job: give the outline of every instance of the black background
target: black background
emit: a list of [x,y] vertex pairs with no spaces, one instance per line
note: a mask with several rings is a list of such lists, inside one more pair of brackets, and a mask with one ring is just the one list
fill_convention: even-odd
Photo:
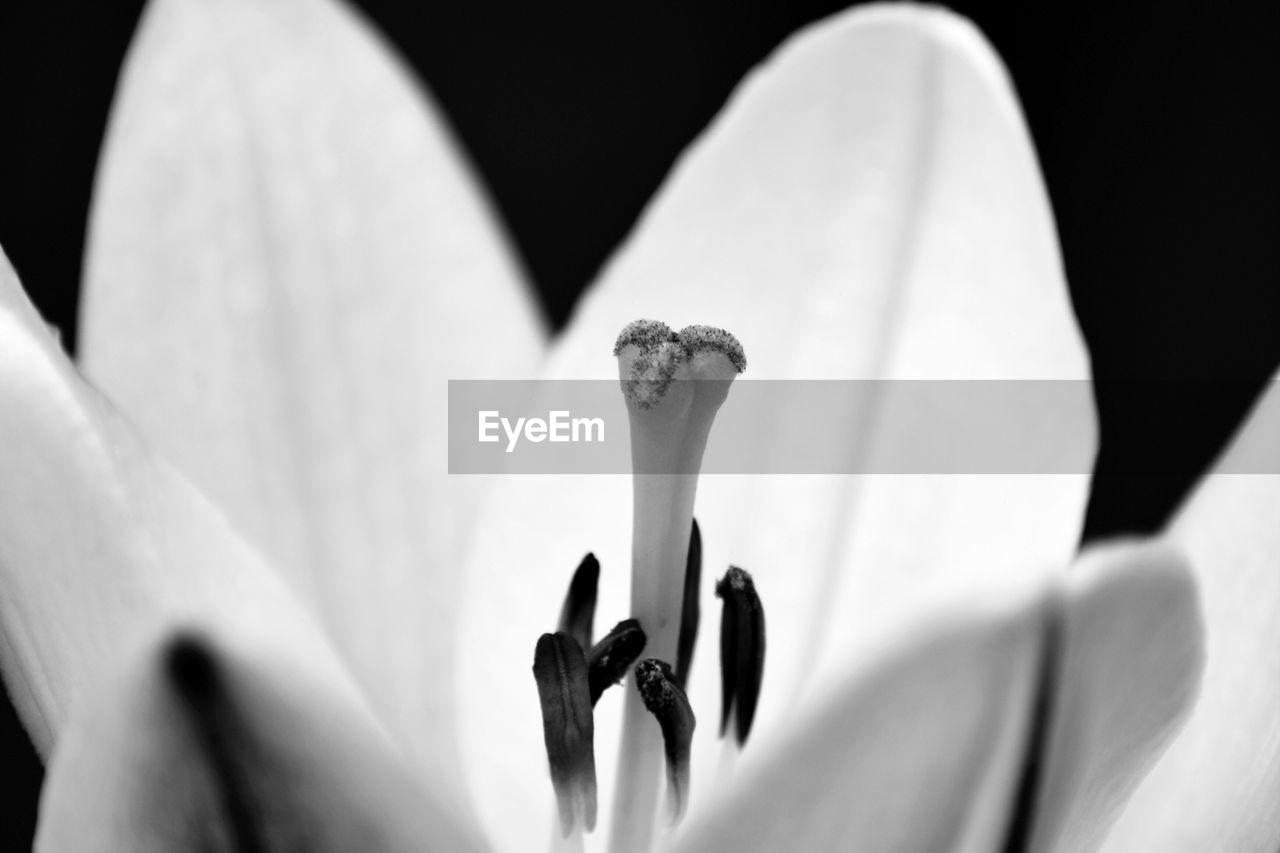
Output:
[[[978,3],[955,4],[986,32],[1012,71],[1041,158],[1058,221],[1077,316],[1093,354],[1104,440],[1085,535],[1152,530],[1164,520],[1280,359],[1276,81],[1280,38],[1271,4],[1185,6],[1167,3]],[[479,169],[554,320],[561,323],[580,291],[628,229],[678,152],[706,125],[740,76],[796,28],[847,5],[840,2],[605,2],[432,4],[373,0],[361,4],[429,85]],[[141,2],[49,0],[39,4],[7,3],[0,13],[0,240],[41,311],[73,341],[81,251],[93,171],[114,84]],[[29,848],[40,768],[10,710],[0,710],[0,850]]]

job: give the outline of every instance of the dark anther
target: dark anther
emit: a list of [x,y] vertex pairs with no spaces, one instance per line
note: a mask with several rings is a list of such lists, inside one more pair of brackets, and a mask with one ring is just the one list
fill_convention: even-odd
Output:
[[593,553],[587,553],[575,572],[564,601],[559,619],[558,630],[567,633],[578,641],[583,650],[590,649],[592,644],[593,624],[598,592],[599,564]]
[[716,584],[716,594],[724,601],[721,625],[722,710],[721,737],[725,734],[732,708],[736,708],[736,737],[740,747],[745,743],[753,722],[761,684],[765,651],[765,624],[762,606],[750,574],[738,567],[730,567],[724,578]]
[[593,749],[594,730],[585,656],[579,643],[566,632],[542,635],[537,643],[533,668],[541,705],[545,740],[552,782],[557,796],[562,834],[568,838],[579,818],[587,831],[593,829],[596,821],[596,779]]
[[644,649],[647,639],[637,620],[629,619],[618,623],[608,634],[592,647],[587,656],[587,663],[590,698],[593,707],[607,688],[619,682]]
[[635,683],[645,706],[656,718],[661,728],[666,754],[668,802],[672,822],[678,821],[684,814],[689,794],[691,744],[696,721],[686,694],[676,683],[670,666],[659,659],[650,658],[640,661],[635,668]]
[[701,572],[702,543],[699,527],[695,518],[692,526],[687,558],[682,612],[675,667],[674,669],[676,682],[682,689],[686,687],[700,621],[699,593]]
[[270,849],[262,817],[247,790],[245,741],[234,710],[234,702],[227,692],[221,667],[214,651],[202,637],[183,632],[170,640],[164,652],[164,664],[169,681],[194,727],[197,743],[214,776],[219,803],[236,850],[251,853]]

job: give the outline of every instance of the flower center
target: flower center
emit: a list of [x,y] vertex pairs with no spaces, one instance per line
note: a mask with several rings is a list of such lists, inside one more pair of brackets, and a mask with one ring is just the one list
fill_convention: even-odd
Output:
[[[591,642],[600,564],[589,553],[574,575],[561,613],[560,631],[539,640],[533,668],[542,706],[546,744],[564,837],[593,829],[596,807],[591,711],[603,691],[631,671],[637,688],[626,693],[610,848],[621,853],[649,851],[653,838],[662,765],[666,765],[668,815],[673,824],[684,814],[689,794],[691,745],[696,720],[685,691],[700,619],[701,534],[693,517],[698,475],[711,426],[735,376],[746,367],[744,352],[735,337],[721,329],[693,325],[677,333],[661,322],[641,320],[624,327],[614,348],[630,420],[633,475],[633,524],[630,616],[597,643]],[[724,602],[721,637],[723,699],[721,736],[732,713],[736,715],[736,739],[740,748],[749,732],[760,685],[764,652],[764,617],[750,575],[732,567],[715,588]]]

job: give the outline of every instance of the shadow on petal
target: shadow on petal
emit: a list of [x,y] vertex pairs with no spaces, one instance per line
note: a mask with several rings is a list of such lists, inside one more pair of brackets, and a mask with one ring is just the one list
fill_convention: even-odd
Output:
[[485,850],[463,819],[441,807],[416,782],[368,719],[322,686],[283,669],[224,653],[198,631],[177,633],[76,710],[67,734],[54,753],[42,802],[37,849],[45,853],[103,853],[126,850],[142,853],[224,851],[255,853],[296,850],[393,852]]

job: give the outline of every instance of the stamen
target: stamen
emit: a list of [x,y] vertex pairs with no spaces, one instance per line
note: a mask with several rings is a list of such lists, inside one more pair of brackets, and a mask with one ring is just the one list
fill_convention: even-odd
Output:
[[585,656],[579,643],[565,632],[541,635],[537,643],[533,671],[539,693],[550,772],[558,803],[562,836],[568,838],[579,821],[588,832],[594,828],[597,808],[596,781],[593,747],[594,730]]
[[664,743],[667,769],[669,817],[673,824],[685,814],[689,792],[691,743],[696,721],[685,692],[675,681],[671,668],[665,662],[647,657],[635,667],[637,691],[647,710],[658,720]]
[[593,553],[587,553],[575,572],[564,601],[559,619],[558,630],[567,633],[579,642],[583,650],[591,649],[594,618],[598,595],[599,563]]
[[[688,566],[698,472],[715,415],[728,394],[730,383],[746,363],[741,347],[729,332],[708,327],[690,327],[677,334],[657,321],[636,321],[624,329],[617,342],[620,382],[628,406],[633,470],[633,519],[631,613],[644,626],[648,641],[645,654],[665,661],[679,660],[679,638],[685,599],[686,578],[680,575]],[[657,806],[659,768],[657,738],[638,693],[627,693],[611,845],[614,851],[647,851],[651,846]]]
[[699,590],[700,586],[702,545],[699,527],[695,517],[693,521],[686,564],[682,614],[678,642],[675,670],[675,681],[682,689],[686,687],[700,621]]
[[724,737],[732,709],[736,709],[736,739],[740,748],[744,745],[751,728],[757,705],[762,678],[765,650],[765,627],[763,609],[750,574],[738,567],[730,567],[724,578],[716,583],[716,595],[724,601],[721,625],[722,719],[720,736]]
[[620,682],[627,671],[644,650],[646,637],[638,621],[629,619],[620,622],[590,650],[586,658],[591,702],[593,707],[607,688]]

